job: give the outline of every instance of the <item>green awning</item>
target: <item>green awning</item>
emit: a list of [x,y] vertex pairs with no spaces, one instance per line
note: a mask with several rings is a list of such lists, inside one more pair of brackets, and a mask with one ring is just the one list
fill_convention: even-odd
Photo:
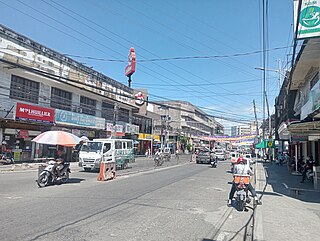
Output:
[[275,148],[275,144],[273,139],[270,143],[269,140],[264,140],[260,142],[261,143],[256,144],[255,148],[257,149],[268,148]]

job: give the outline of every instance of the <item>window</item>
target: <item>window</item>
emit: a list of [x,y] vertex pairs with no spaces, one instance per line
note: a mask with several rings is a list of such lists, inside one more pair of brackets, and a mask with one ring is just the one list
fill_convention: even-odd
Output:
[[102,102],[102,107],[101,114],[102,118],[105,118],[107,120],[112,120],[113,122],[114,110],[114,105],[106,102]]
[[122,149],[122,142],[120,141],[115,141],[115,149]]
[[129,123],[129,110],[121,108],[120,108],[118,112],[118,120],[121,121]]
[[51,89],[51,99],[50,106],[54,108],[71,111],[72,97],[72,93],[53,87]]
[[96,112],[96,100],[91,99],[87,97],[81,96],[80,99],[80,106],[82,109],[82,113],[85,114],[91,115],[95,116]]
[[132,142],[127,142],[127,149],[132,149]]
[[105,143],[103,149],[103,153],[104,153],[108,152],[111,148],[111,143]]
[[37,82],[27,79],[18,76],[12,75],[11,81],[10,92],[10,98],[15,99],[27,101],[29,102],[38,104],[39,102],[39,82]]

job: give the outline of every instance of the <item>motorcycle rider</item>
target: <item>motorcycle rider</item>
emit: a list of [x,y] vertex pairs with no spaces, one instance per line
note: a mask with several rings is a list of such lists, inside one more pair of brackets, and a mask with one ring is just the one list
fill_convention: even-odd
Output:
[[315,161],[314,161],[312,156],[310,156],[312,155],[308,156],[308,158],[304,166],[303,165],[302,178],[301,184],[302,182],[303,184],[306,178],[306,175],[308,171],[313,169],[313,165],[315,164]]
[[[245,175],[253,175],[253,171],[251,169],[247,164],[246,166],[246,161],[242,156],[238,158],[236,163],[234,166],[233,172],[234,174]],[[231,206],[233,197],[236,190],[236,185],[233,180],[232,185],[229,195],[229,198],[227,204],[229,206]],[[252,186],[250,182],[248,185],[248,188],[255,200],[257,204],[261,204],[260,200],[258,198],[255,190]]]
[[65,154],[62,149],[63,147],[62,148],[58,147],[58,149],[56,153],[55,162],[56,160],[56,165],[55,169],[57,176],[57,178],[59,178],[61,174],[60,175],[62,168],[63,170],[64,164]]

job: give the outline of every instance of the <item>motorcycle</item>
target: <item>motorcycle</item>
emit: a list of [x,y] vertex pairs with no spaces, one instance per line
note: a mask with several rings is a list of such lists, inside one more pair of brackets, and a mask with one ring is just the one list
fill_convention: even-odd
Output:
[[155,166],[161,166],[164,162],[164,160],[162,156],[158,155],[157,154],[154,158]]
[[212,159],[210,163],[212,168],[216,168],[217,166],[217,157],[213,158],[215,159]]
[[4,164],[2,165],[9,164],[15,164],[15,161],[13,157],[11,156],[13,155],[5,154],[1,154],[0,157],[0,164]]
[[69,179],[69,173],[71,173],[70,168],[70,163],[65,162],[63,165],[62,171],[61,169],[59,178],[56,173],[56,170],[57,162],[53,161],[49,161],[47,165],[40,174],[37,180],[37,183],[39,187],[43,187],[47,186],[51,184],[55,184],[66,183]]
[[245,208],[246,203],[250,203],[251,200],[250,199],[248,195],[248,186],[250,182],[250,176],[248,175],[241,175],[235,174],[234,177],[234,182],[236,186],[236,200],[238,205],[238,209],[239,211],[243,211]]

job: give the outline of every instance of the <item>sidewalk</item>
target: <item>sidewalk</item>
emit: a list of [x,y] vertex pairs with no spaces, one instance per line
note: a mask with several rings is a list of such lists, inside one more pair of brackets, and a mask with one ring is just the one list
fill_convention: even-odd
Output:
[[[261,197],[262,205],[258,206],[255,211],[254,230],[254,240],[260,241],[265,240],[269,241],[284,240],[319,240],[320,236],[318,232],[320,225],[320,192],[313,189],[313,183],[300,183],[302,176],[295,176],[288,173],[286,166],[278,166],[274,164],[266,164],[259,162],[256,167],[257,182],[256,183],[256,190]],[[298,193],[290,191],[292,189],[301,189]]]

